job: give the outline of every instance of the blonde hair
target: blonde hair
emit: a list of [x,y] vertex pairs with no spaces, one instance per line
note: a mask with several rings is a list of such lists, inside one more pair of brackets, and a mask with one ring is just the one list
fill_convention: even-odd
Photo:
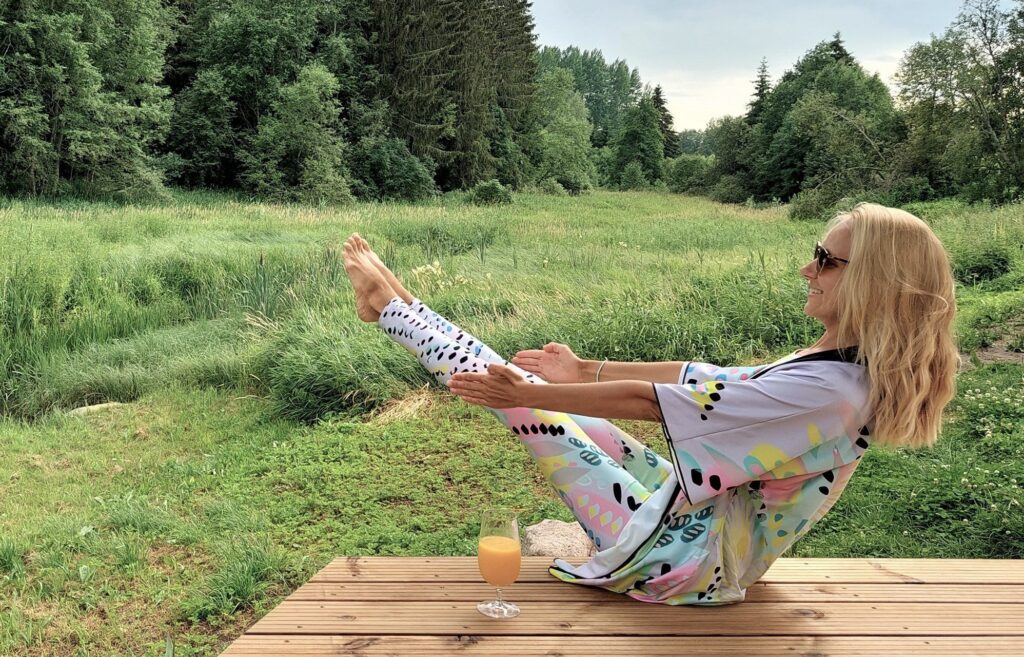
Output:
[[847,221],[852,232],[852,247],[838,287],[837,345],[859,345],[856,362],[867,365],[873,412],[871,443],[885,446],[918,448],[934,446],[942,427],[942,411],[954,396],[959,357],[952,328],[956,311],[955,286],[947,252],[928,224],[906,211],[863,202],[848,212],[837,215],[827,223],[826,232]]

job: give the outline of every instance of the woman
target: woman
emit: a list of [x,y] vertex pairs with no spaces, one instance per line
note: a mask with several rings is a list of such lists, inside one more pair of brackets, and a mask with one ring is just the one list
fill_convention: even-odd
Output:
[[[564,581],[602,587],[649,603],[718,605],[739,602],[773,562],[816,523],[838,500],[871,440],[884,446],[929,447],[938,439],[942,411],[953,396],[958,357],[951,330],[955,312],[954,286],[947,255],[927,224],[904,211],[864,203],[830,221],[811,261],[799,269],[809,288],[804,312],[825,325],[820,340],[771,364],[754,367],[722,367],[704,362],[624,363],[582,361],[560,343],[520,352],[509,362],[412,296],[356,234],[345,243],[345,266],[355,288],[359,317],[377,322],[393,340],[407,347],[437,379],[468,402],[485,406],[521,439],[599,550],[589,562],[577,567],[557,558],[549,572]],[[660,421],[671,451],[668,462],[601,417]]]

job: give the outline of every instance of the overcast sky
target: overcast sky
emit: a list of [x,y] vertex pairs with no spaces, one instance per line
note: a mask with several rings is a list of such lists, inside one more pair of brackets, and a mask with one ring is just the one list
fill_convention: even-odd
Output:
[[638,68],[643,82],[662,85],[676,130],[705,127],[712,117],[743,114],[752,92],[752,81],[761,58],[765,56],[774,82],[814,45],[840,31],[848,50],[870,72],[876,72],[893,88],[892,77],[904,52],[914,43],[928,40],[931,33],[941,34],[960,11],[961,0],[869,0],[864,2],[827,0],[722,0],[718,2],[703,0],[534,0],[533,6],[538,44],[601,50],[607,61],[623,58],[631,68]]

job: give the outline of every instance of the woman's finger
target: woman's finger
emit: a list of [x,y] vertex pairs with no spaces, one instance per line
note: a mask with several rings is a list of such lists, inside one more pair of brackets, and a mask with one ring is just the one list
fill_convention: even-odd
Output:
[[453,375],[449,380],[455,382],[478,382],[486,380],[491,375],[488,373],[461,372]]
[[542,350],[522,350],[515,354],[514,358],[529,358],[538,359],[543,356],[545,352]]
[[457,389],[460,391],[464,391],[470,393],[479,393],[484,392],[489,389],[486,384],[470,382],[463,384],[458,384]]

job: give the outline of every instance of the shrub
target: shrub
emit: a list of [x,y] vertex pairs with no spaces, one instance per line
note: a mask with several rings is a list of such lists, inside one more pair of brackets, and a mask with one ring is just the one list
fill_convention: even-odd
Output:
[[726,203],[744,203],[749,196],[749,194],[739,177],[732,175],[723,175],[710,191],[710,197],[717,202]]
[[1013,266],[1013,254],[1006,245],[995,243],[983,244],[961,243],[956,245],[951,249],[953,273],[960,282],[968,284],[995,279],[1009,272]]
[[546,178],[539,182],[537,186],[538,193],[546,194],[556,196],[566,196],[568,193],[565,187],[557,180],[553,178]]
[[711,164],[711,157],[692,154],[684,154],[668,162],[667,171],[667,184],[670,191],[677,193],[683,193],[698,192],[704,188],[708,171]]
[[937,194],[926,177],[920,176],[909,176],[898,180],[891,185],[888,192],[892,206],[902,206],[908,203],[933,199]]
[[649,183],[639,162],[635,160],[626,165],[622,172],[619,185],[620,190],[641,190],[649,187]]
[[478,183],[470,190],[469,201],[475,205],[488,205],[511,204],[513,199],[511,191],[495,179],[491,180]]
[[790,201],[789,212],[790,218],[801,220],[826,220],[832,216],[832,210],[839,200],[837,194],[829,189],[806,189],[795,195]]
[[430,169],[410,152],[403,142],[395,138],[368,137],[361,140],[353,149],[349,162],[353,178],[353,190],[360,198],[376,200],[394,199],[415,201],[432,196],[436,190]]

